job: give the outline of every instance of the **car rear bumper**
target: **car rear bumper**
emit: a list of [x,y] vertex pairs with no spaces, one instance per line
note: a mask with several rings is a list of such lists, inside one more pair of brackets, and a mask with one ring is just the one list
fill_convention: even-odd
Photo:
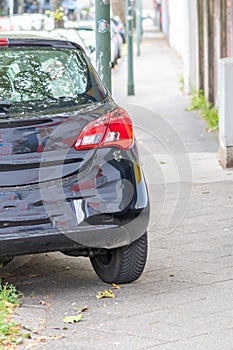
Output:
[[[57,181],[42,182],[41,186],[36,185],[22,186],[11,188],[4,188],[0,194],[0,257],[20,255],[54,251],[61,251],[89,249],[111,249],[127,245],[139,238],[146,232],[149,219],[149,201],[147,188],[143,174],[138,163],[136,149],[124,154],[117,151],[117,156],[124,156],[124,158],[115,158],[107,149],[98,150],[99,159],[91,158],[91,166],[82,172],[80,176],[75,174]],[[101,167],[97,164],[101,163]]]
[[[61,229],[55,228],[51,229],[25,230],[21,230],[14,233],[1,233],[0,238],[0,257],[21,255],[46,252],[57,251],[69,252],[77,250],[77,256],[79,250],[81,256],[84,250],[86,251],[98,248],[103,249],[111,249],[127,245],[134,241],[143,235],[147,229],[149,214],[149,203],[148,206],[142,210],[135,212],[133,217],[129,217],[129,212],[125,217],[117,218],[113,218],[112,223],[99,225],[97,224],[87,224],[67,229]],[[120,220],[122,224],[119,224]]]

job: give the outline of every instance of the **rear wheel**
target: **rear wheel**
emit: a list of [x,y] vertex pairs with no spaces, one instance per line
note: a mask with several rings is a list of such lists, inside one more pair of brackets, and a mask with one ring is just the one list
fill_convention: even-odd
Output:
[[103,282],[112,283],[128,283],[134,281],[140,277],[144,269],[146,263],[147,255],[147,232],[141,237],[129,245],[111,250],[109,250],[105,255],[99,255],[90,258],[91,263],[96,273],[100,278]]

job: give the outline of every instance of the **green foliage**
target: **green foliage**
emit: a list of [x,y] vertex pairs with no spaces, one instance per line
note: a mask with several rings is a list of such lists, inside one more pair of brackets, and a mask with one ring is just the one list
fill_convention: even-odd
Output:
[[217,131],[218,129],[218,124],[219,120],[218,115],[218,111],[216,107],[212,106],[213,107],[207,108],[201,111],[201,113],[202,117],[206,120],[208,124],[208,128],[213,131]]
[[196,110],[201,110],[206,108],[207,107],[207,103],[204,95],[203,90],[198,91],[195,89],[194,88],[191,94],[192,94],[192,102],[190,108],[187,110],[191,111]]
[[7,282],[3,287],[1,283],[0,284],[0,301],[6,301],[10,303],[16,305],[20,305],[19,298],[21,295],[22,294],[18,292],[15,286],[11,285],[10,286]]
[[184,93],[184,78],[182,75],[179,80],[180,91],[181,91],[183,95]]
[[0,279],[0,350],[5,348],[5,345],[18,344],[22,342],[22,338],[21,334],[19,330],[19,325],[15,322],[11,320],[11,316],[13,312],[14,307],[18,306],[20,304],[19,299],[21,295],[14,286],[7,283],[3,286]]
[[64,26],[64,15],[65,17],[64,11],[62,7],[60,7],[54,11],[50,11],[50,10],[45,11],[45,15],[46,14],[54,19],[55,28],[56,27],[63,28]]
[[188,109],[188,111],[198,110],[203,118],[207,121],[208,125],[208,129],[212,131],[217,131],[218,129],[218,119],[219,121],[218,115],[218,111],[216,107],[212,104],[206,101],[206,99],[202,90],[198,91],[194,89],[192,92],[192,101],[191,105]]
[[60,21],[64,19],[64,12],[62,8],[63,7],[59,7],[53,14],[54,20],[56,21]]

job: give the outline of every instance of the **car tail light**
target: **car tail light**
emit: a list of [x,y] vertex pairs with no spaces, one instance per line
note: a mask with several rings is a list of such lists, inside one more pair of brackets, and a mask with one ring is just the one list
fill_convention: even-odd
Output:
[[134,140],[132,122],[130,118],[125,110],[121,108],[117,108],[117,109],[102,116],[86,125],[78,137],[75,143],[74,148],[77,150],[86,150],[95,148],[112,147],[116,147],[122,149],[129,149],[132,145]]
[[3,46],[8,47],[9,46],[9,42],[7,38],[0,38],[0,47]]

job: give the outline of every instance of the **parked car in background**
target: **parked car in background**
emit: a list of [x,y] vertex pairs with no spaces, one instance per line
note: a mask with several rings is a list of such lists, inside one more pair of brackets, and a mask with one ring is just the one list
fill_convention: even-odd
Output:
[[87,24],[84,26],[76,26],[75,28],[87,46],[89,46],[95,49],[96,43],[95,35],[94,24]]
[[13,30],[13,27],[10,17],[0,17],[0,31],[6,31]]
[[96,65],[95,52],[94,54],[95,48],[92,46],[87,44],[82,38],[76,29],[68,28],[56,28],[51,31],[50,32],[52,38],[63,40],[68,40],[78,44],[79,45],[84,49],[91,61],[94,66]]
[[[113,68],[117,63],[117,59],[121,57],[121,48],[123,41],[121,37],[117,32],[114,26],[114,22],[113,25],[111,22],[111,63]],[[75,28],[86,44],[88,46],[91,48],[95,48],[96,43],[96,39],[95,37],[96,35],[93,23],[86,22],[86,24],[84,25],[76,26]]]
[[54,20],[50,17],[44,14],[36,13],[25,13],[23,14],[16,14],[11,16],[10,18],[13,30],[52,30],[54,27]]
[[105,282],[125,283],[134,281],[142,274],[147,258],[147,229],[149,217],[149,202],[147,188],[140,163],[132,121],[127,112],[116,104],[101,81],[83,50],[79,45],[66,40],[57,40],[44,37],[38,38],[27,35],[5,33],[0,38],[0,238],[0,260],[18,255],[56,251],[60,251],[68,255],[90,257],[92,265],[98,276]]

